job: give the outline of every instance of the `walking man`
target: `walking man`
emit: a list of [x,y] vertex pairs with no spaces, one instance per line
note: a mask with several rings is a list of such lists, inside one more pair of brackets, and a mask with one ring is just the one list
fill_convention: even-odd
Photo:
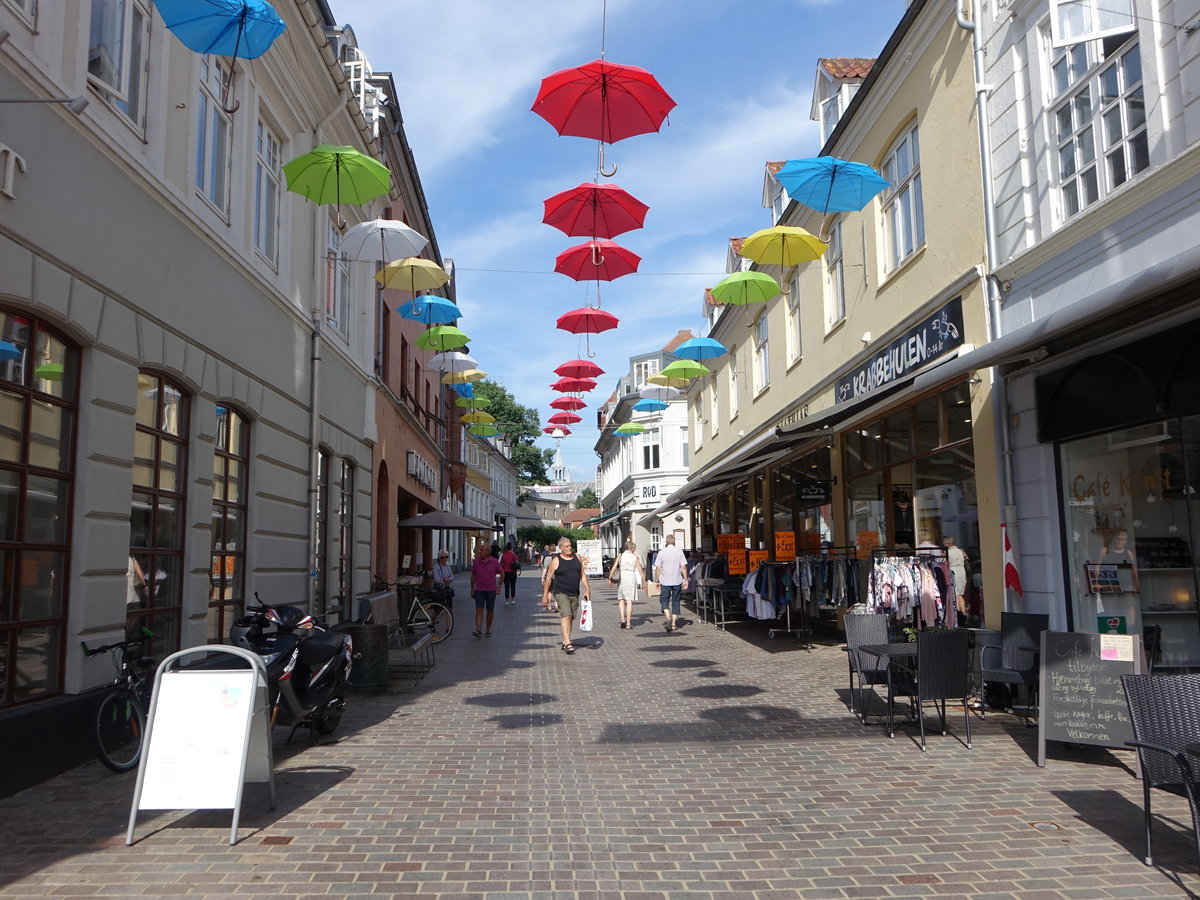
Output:
[[492,556],[491,545],[482,541],[478,545],[475,559],[473,560],[471,578],[471,592],[476,608],[474,637],[481,638],[484,628],[484,615],[486,610],[486,636],[491,637],[496,596],[500,586],[502,571],[499,560]]
[[560,618],[562,637],[561,647],[568,655],[576,652],[571,637],[573,623],[580,610],[580,596],[590,601],[590,586],[581,561],[574,553],[570,538],[564,537],[559,540],[559,554],[551,558],[543,585],[542,606],[547,609],[551,609],[551,595],[556,602]]
[[665,546],[658,554],[655,560],[655,578],[661,587],[661,601],[664,615],[667,619],[664,629],[669,633],[676,630],[678,617],[680,613],[681,592],[688,587],[687,561],[683,552],[676,547],[674,535],[668,535],[665,539]]

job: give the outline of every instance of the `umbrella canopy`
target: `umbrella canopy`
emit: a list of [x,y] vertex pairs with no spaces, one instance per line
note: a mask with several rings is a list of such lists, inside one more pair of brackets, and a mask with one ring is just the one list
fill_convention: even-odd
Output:
[[465,414],[460,418],[469,424],[486,424],[495,423],[495,417],[488,413],[480,410],[475,410]]
[[588,378],[572,378],[564,377],[559,379],[549,387],[553,390],[566,393],[573,393],[586,392],[593,389],[598,385],[595,380]]
[[388,262],[375,277],[378,283],[385,288],[406,290],[412,293],[422,290],[427,290],[439,287],[450,280],[449,274],[437,263],[418,257],[408,257]]
[[554,399],[549,403],[550,407],[561,410],[572,411],[587,407],[586,402],[579,398],[568,396],[563,396]]
[[667,409],[669,405],[666,401],[646,398],[638,401],[633,405],[632,409],[639,412],[655,412]]
[[421,514],[399,521],[396,527],[409,528],[430,528],[446,530],[482,530],[491,531],[492,526],[483,522],[454,514],[449,512],[437,510]]
[[451,384],[455,385],[476,382],[486,378],[486,372],[475,368],[455,372],[446,372],[440,379],[442,384]]
[[429,240],[399,220],[376,219],[351,226],[343,236],[338,248],[352,259],[384,262],[401,258],[416,256],[428,245]]
[[681,344],[672,351],[675,357],[700,361],[718,357],[727,353],[727,348],[717,340],[705,337],[689,339]]
[[468,427],[468,433],[472,435],[484,437],[493,437],[501,434],[500,430],[495,426],[491,424],[479,424]]
[[6,340],[0,340],[0,362],[14,361],[20,359],[22,355],[21,349],[15,344]]
[[612,314],[603,310],[589,307],[582,307],[559,316],[556,322],[557,328],[576,334],[591,334],[600,333],[617,327],[618,319]]
[[461,396],[455,400],[455,405],[459,407],[473,409],[482,409],[491,405],[491,400],[485,397]]
[[549,417],[548,422],[555,425],[570,425],[582,421],[582,417],[575,413],[571,412],[559,412]]
[[786,266],[793,266],[820,258],[827,246],[819,238],[802,228],[790,226],[774,226],[754,233],[743,242],[740,255],[759,263]]
[[774,175],[791,198],[821,213],[862,210],[872,198],[891,185],[876,170],[865,164],[824,156],[789,161]]
[[544,223],[559,229],[569,236],[579,236],[595,238],[612,238],[625,232],[643,227],[645,217],[649,208],[616,184],[583,183],[576,187],[559,193],[544,201]]
[[458,372],[478,367],[478,362],[468,354],[453,350],[435,354],[429,359],[427,369],[443,372]]
[[397,312],[404,318],[430,325],[448,324],[458,320],[463,315],[455,303],[445,298],[433,295],[420,295],[398,306]]
[[637,271],[641,258],[636,254],[610,240],[596,239],[569,248],[556,256],[555,271],[579,281],[609,281]]
[[[454,383],[450,387],[459,398],[474,398],[474,389],[472,384],[468,383]],[[445,383],[444,378],[442,383]]]
[[602,58],[582,65],[557,71],[543,79],[531,110],[551,124],[560,135],[584,137],[612,143],[634,135],[658,131],[665,117],[676,104],[650,72],[635,66],[612,63]]
[[258,57],[286,30],[286,26],[270,3],[265,0],[155,0],[154,5],[162,17],[165,25],[189,49],[197,53],[251,59]]
[[288,184],[287,189],[303,196],[319,205],[348,203],[358,205],[389,193],[391,184],[391,172],[378,161],[347,146],[321,145],[285,164],[283,168]]
[[668,378],[675,378],[694,379],[711,373],[710,369],[698,361],[686,359],[677,359],[662,369],[658,374]]
[[33,374],[35,378],[51,381],[63,381],[66,367],[61,363],[44,363],[35,368]]
[[650,386],[641,389],[639,393],[642,398],[654,400],[668,401],[676,398],[680,396],[680,392],[677,388],[668,386]]
[[456,327],[447,325],[440,325],[429,328],[417,338],[414,343],[419,347],[429,350],[446,351],[466,346],[470,341],[470,337]]
[[554,373],[564,377],[595,378],[605,373],[603,369],[597,364],[589,360],[575,359],[562,364],[554,369]]
[[746,305],[750,303],[764,302],[781,293],[778,282],[767,273],[756,271],[744,271],[734,273],[726,277],[711,289],[712,298],[715,302],[736,305]]
[[647,430],[645,426],[639,423],[628,422],[621,425],[615,430],[615,434],[626,436],[644,433]]
[[654,385],[676,388],[685,387],[690,384],[691,379],[689,377],[664,375],[661,371],[647,378],[647,382]]
[[552,437],[559,438],[569,435],[572,433],[569,429],[564,426],[547,426],[542,429],[544,433],[551,435]]

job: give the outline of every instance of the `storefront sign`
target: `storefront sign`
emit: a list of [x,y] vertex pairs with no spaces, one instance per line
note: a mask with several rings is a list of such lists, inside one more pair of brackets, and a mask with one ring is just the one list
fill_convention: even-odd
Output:
[[769,561],[769,552],[765,550],[754,550],[749,552],[749,566],[751,571],[755,570],[761,565]]
[[795,532],[789,531],[777,531],[775,534],[775,559],[779,561],[790,560],[794,558],[796,554],[796,537]]
[[961,297],[956,297],[932,315],[883,348],[859,368],[838,378],[836,397],[839,403],[859,397],[899,379],[962,345],[964,332]]
[[815,481],[797,484],[797,497],[802,504],[815,505],[822,505],[829,504],[832,499],[832,483],[828,481]]
[[423,486],[432,491],[437,491],[437,470],[429,464],[415,451],[409,450],[407,454],[407,474]]

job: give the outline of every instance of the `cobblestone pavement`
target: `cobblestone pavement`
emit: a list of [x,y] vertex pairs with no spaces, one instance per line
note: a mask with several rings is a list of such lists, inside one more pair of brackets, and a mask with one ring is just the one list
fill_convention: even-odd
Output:
[[463,590],[455,633],[437,649],[437,666],[421,683],[355,697],[333,743],[275,734],[278,807],[268,812],[264,786],[248,786],[238,845],[228,846],[230,812],[141,813],[134,847],[123,846],[134,777],[114,776],[95,762],[0,802],[0,897],[96,896],[305,898],[364,894],[451,898],[773,898],[1018,897],[1030,899],[1192,897],[1200,888],[1186,802],[1164,795],[1157,802],[1156,868],[1143,866],[1139,784],[1128,771],[1129,755],[1094,749],[1053,755],[1045,769],[1036,767],[1035,731],[1004,713],[972,719],[974,750],[963,745],[961,708],[947,736],[932,733],[924,755],[906,728],[890,741],[880,727],[864,727],[848,712],[846,658],[832,638],[808,651],[788,635],[766,640],[766,622],[732,626],[728,635],[698,623],[667,635],[654,602],[641,601],[633,631],[618,629],[612,590],[597,585],[597,630],[578,639],[573,657],[558,649],[557,618],[536,604],[536,572],[522,573],[518,606],[498,609],[494,637],[475,640]]

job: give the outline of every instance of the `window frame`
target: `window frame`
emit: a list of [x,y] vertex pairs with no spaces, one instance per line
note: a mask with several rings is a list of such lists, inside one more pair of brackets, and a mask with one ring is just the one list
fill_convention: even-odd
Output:
[[740,410],[739,383],[739,378],[737,370],[737,352],[735,348],[729,348],[729,356],[728,383],[730,396],[729,401],[729,421],[734,420],[738,415]]
[[842,239],[842,223],[840,218],[831,224],[828,230],[829,240],[825,256],[825,288],[824,295],[825,317],[825,333],[828,334],[846,318],[845,276],[844,269],[844,245]]
[[199,76],[197,88],[196,138],[195,145],[196,158],[193,182],[198,195],[227,222],[229,222],[233,147],[233,118],[221,105],[221,88],[227,73],[227,65],[223,58],[202,54],[199,59]]
[[753,336],[754,368],[754,390],[756,395],[770,387],[769,338],[768,318],[765,309],[755,322],[752,331]]
[[[152,16],[149,0],[92,0],[88,29],[88,50],[85,68],[89,86],[96,91],[107,105],[119,112],[140,131],[144,131],[147,105],[146,93],[150,80],[150,44]],[[92,42],[97,15],[116,4],[120,6],[121,54],[118,77],[110,81],[101,73],[93,71],[93,51],[97,45]]]
[[[328,221],[326,267],[325,304],[325,321],[345,340],[349,341],[350,297],[350,259],[340,248],[341,234],[332,216]],[[404,380],[407,388],[408,373],[406,365]],[[410,393],[416,403],[415,392]]]
[[[255,138],[254,201],[253,242],[257,252],[274,270],[278,271],[283,177],[282,168],[283,140],[261,115],[256,123]],[[264,156],[264,142],[269,151]]]
[[[251,419],[232,406],[218,403],[216,407],[216,433],[214,437],[214,467],[212,509],[213,532],[210,547],[210,589],[208,607],[209,641],[219,643],[224,640],[232,620],[244,611],[249,505]],[[217,539],[229,535],[228,521],[236,516],[241,520],[241,545],[230,548],[230,541]],[[240,467],[241,475],[236,499],[230,499],[230,468],[234,465]],[[235,421],[239,423],[236,430],[238,447],[231,447]]]
[[803,360],[803,333],[802,312],[800,300],[800,277],[799,272],[797,268],[791,275],[788,292],[785,296],[786,304],[786,330],[785,349],[788,368]]
[[649,471],[661,469],[661,456],[662,442],[661,431],[657,426],[648,429],[642,434],[643,464],[643,471]]
[[881,218],[883,225],[883,258],[887,274],[894,271],[915,255],[925,244],[925,233],[919,134],[918,123],[914,120],[892,143],[884,157],[881,172],[890,185],[881,196]]

